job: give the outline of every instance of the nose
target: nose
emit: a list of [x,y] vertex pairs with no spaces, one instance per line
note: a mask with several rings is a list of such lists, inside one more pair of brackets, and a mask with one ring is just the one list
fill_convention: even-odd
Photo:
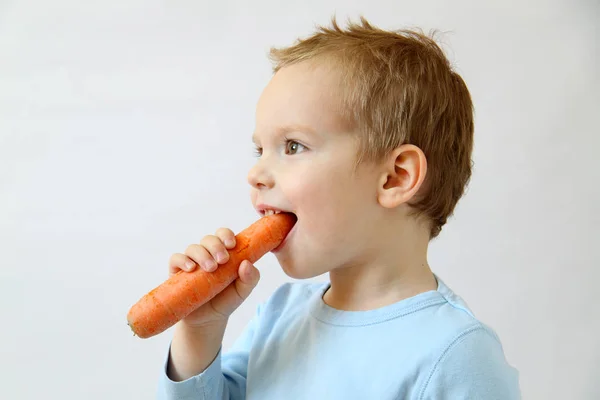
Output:
[[272,188],[274,185],[274,180],[272,175],[266,167],[264,159],[260,159],[250,170],[247,177],[249,183],[252,187],[257,189],[266,188]]

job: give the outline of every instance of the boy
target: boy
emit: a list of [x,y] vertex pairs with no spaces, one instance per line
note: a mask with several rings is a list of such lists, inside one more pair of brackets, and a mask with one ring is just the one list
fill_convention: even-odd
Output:
[[[274,252],[286,275],[299,280],[329,273],[328,283],[295,283],[282,285],[259,310],[229,353],[220,352],[227,319],[256,286],[260,272],[246,260],[240,266],[238,279],[210,302],[177,323],[159,386],[159,399],[519,399],[518,373],[506,362],[500,341],[492,330],[477,320],[464,302],[431,271],[427,261],[427,246],[446,223],[470,178],[473,131],[472,105],[468,89],[432,40],[414,31],[387,32],[376,28],[361,17],[362,24],[352,24],[344,31],[334,21],[332,29],[320,27],[314,35],[289,48],[271,50],[275,74],[258,101],[254,138],[259,159],[248,175],[253,205],[261,215],[283,211],[296,213],[297,223],[283,245]],[[223,227],[182,253],[171,256],[169,272],[202,268],[212,272],[228,259],[227,250],[235,245],[234,232]]]

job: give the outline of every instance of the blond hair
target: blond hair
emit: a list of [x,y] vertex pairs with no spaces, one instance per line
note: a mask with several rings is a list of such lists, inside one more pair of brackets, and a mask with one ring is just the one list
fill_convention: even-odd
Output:
[[425,215],[431,224],[430,237],[436,237],[452,214],[471,177],[473,137],[473,106],[469,92],[462,78],[453,70],[443,52],[433,39],[416,30],[404,30],[387,31],[374,27],[361,15],[361,24],[349,22],[346,30],[339,28],[334,15],[331,28],[319,26],[315,33],[289,47],[271,49],[269,55],[273,63],[273,73],[286,66],[308,60],[328,61],[342,79],[342,113],[360,133],[357,163],[381,160],[401,144],[412,144],[419,147],[426,156],[428,168],[422,192],[411,205],[417,215]]

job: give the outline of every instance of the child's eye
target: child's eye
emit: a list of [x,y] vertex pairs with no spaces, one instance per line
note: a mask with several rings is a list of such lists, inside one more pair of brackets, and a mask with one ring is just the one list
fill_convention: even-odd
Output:
[[293,140],[288,140],[286,143],[286,154],[297,154],[300,148],[306,149],[307,148],[303,145]]
[[[293,140],[286,140],[285,145],[286,146],[285,150],[286,154],[293,155],[298,153],[301,149],[307,150],[306,146],[303,145]],[[256,146],[255,145],[254,151],[254,155],[257,157],[261,157],[263,152],[263,151],[262,147]]]

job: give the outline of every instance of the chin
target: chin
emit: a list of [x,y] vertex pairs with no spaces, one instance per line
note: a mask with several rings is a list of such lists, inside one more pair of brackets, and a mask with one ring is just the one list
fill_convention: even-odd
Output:
[[285,274],[291,278],[300,280],[313,278],[319,275],[316,271],[312,270],[302,263],[293,262],[288,258],[280,257],[278,256],[277,258],[282,269]]

